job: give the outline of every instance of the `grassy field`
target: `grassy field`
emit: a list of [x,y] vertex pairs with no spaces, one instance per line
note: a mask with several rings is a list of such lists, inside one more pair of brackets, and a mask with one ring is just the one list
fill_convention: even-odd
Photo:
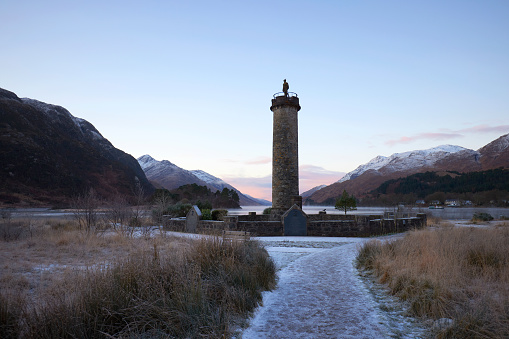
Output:
[[275,266],[265,250],[255,242],[239,243],[223,243],[218,237],[201,240],[168,237],[164,232],[138,237],[129,232],[115,232],[103,229],[99,232],[81,232],[73,220],[21,220],[17,219],[0,222],[0,338],[78,338],[189,337],[229,337],[239,328],[261,300],[261,292],[275,287]]
[[400,239],[385,242],[373,241],[366,243],[360,249],[357,261],[358,268],[364,269],[376,276],[379,282],[387,285],[391,293],[408,303],[411,315],[429,319],[434,329],[434,335],[439,338],[509,338],[509,222],[495,227],[454,227],[444,222],[438,226],[410,232]]

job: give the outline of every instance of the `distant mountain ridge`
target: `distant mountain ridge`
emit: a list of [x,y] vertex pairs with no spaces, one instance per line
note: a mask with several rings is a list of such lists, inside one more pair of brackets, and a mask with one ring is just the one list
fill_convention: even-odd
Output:
[[224,188],[232,189],[232,186],[227,183],[221,179],[214,176],[204,171],[200,170],[191,170],[190,172],[196,177],[201,180],[221,191]]
[[236,191],[239,195],[240,199],[240,206],[246,206],[271,205],[271,202],[266,200],[262,199],[255,198],[247,194],[241,192],[237,189],[223,180],[212,175],[204,171],[200,170],[191,170],[190,172],[203,181],[221,191],[224,188],[232,189]]
[[428,171],[437,172],[446,171],[470,172],[500,168],[498,167],[509,168],[509,133],[493,141],[476,151],[459,146],[449,145],[443,145],[425,150],[419,150],[393,154],[389,157],[378,156],[348,173],[340,180],[311,194],[308,198],[308,202],[319,203],[329,202],[339,196],[345,189],[350,193],[360,197],[375,189],[385,181]]
[[378,156],[368,162],[368,163],[361,165],[354,170],[348,173],[337,182],[339,183],[353,179],[370,170],[390,172],[405,171],[420,167],[431,167],[437,162],[448,157],[449,155],[463,151],[472,151],[462,147],[451,145],[443,145],[425,150],[419,150],[400,153],[395,153],[388,157],[382,156]]
[[131,196],[138,184],[148,195],[154,190],[137,161],[130,155],[116,148],[88,121],[73,116],[69,111],[62,107],[27,98],[19,98],[16,94],[0,88],[0,202],[14,204],[36,205],[45,204],[66,204],[71,197],[93,188],[105,199],[118,194]]
[[325,187],[327,187],[327,185],[318,185],[320,186],[316,186],[302,193],[301,196],[304,198],[311,196],[313,193]]
[[166,160],[159,161],[147,154],[142,156],[137,159],[149,180],[159,186],[171,190],[183,185],[195,183],[202,186],[206,186],[214,191],[218,190],[221,191],[226,188],[235,190],[239,194],[240,204],[242,206],[264,205],[263,201],[244,194],[237,189],[221,179],[201,170],[186,170]]
[[149,180],[169,190],[171,190],[183,185],[195,183],[202,186],[207,186],[207,183],[198,178],[191,172],[181,168],[167,160],[158,161],[147,154],[140,157],[137,160]]

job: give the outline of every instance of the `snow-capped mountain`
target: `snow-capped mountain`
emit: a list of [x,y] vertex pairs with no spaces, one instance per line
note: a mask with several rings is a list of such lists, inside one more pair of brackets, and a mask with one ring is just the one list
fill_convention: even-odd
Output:
[[149,155],[143,155],[137,159],[142,169],[146,172],[150,172],[152,176],[166,175],[169,173],[179,172],[181,171],[191,175],[190,171],[185,170],[181,168],[167,160],[159,161],[153,158]]
[[350,193],[360,197],[376,188],[387,180],[404,177],[414,174],[428,171],[441,172],[448,171],[469,172],[493,169],[501,167],[509,168],[509,133],[497,139],[476,151],[459,146],[449,145],[444,145],[424,150],[418,150],[401,153],[396,153],[389,156],[378,156],[348,173],[337,182],[314,192],[308,199],[316,203],[321,203],[336,197],[345,189]]
[[194,174],[196,177],[205,182],[210,186],[212,186],[220,191],[225,188],[232,189],[236,191],[239,195],[240,201],[240,205],[243,206],[270,205],[272,203],[262,199],[254,198],[248,195],[241,192],[237,189],[231,185],[221,179],[214,176],[204,171],[200,170],[191,170],[190,172]]
[[160,186],[170,190],[177,188],[183,185],[195,183],[202,186],[207,186],[207,183],[196,177],[193,173],[174,164],[167,160],[158,161],[149,155],[143,155],[137,159],[140,165],[148,179],[156,184],[156,186]]
[[361,165],[354,170],[348,173],[337,182],[340,183],[349,180],[354,179],[369,170],[378,171],[382,169],[388,172],[406,171],[415,168],[430,167],[454,153],[465,151],[476,152],[460,146],[448,145],[443,145],[425,150],[418,150],[401,153],[395,153],[388,157],[384,156],[378,156],[368,162],[368,163]]
[[213,191],[217,190],[221,191],[226,188],[235,190],[239,195],[240,203],[241,206],[256,205],[261,205],[262,203],[255,199],[249,197],[221,179],[201,170],[186,170],[174,164],[167,160],[158,161],[149,155],[144,155],[138,158],[138,162],[144,171],[148,179],[156,185],[171,190],[183,185],[195,183],[202,186],[207,186]]
[[221,191],[224,188],[232,189],[233,187],[221,179],[214,176],[204,171],[200,170],[191,170],[190,172],[194,175],[199,179],[216,188],[216,189]]

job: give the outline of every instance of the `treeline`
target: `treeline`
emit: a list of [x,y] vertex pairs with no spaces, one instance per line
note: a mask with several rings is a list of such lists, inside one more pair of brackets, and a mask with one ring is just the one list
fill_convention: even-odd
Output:
[[157,189],[152,197],[152,215],[155,220],[162,221],[163,216],[178,217],[185,217],[194,204],[201,210],[203,220],[221,220],[223,216],[227,215],[225,208],[240,208],[238,193],[232,189],[225,188],[221,191],[212,192],[208,187],[198,185],[194,183],[181,186],[175,190]]
[[509,170],[500,168],[491,170],[476,172],[461,173],[457,172],[449,172],[445,175],[440,175],[435,172],[418,173],[404,178],[390,180],[385,182],[372,192],[375,194],[402,194],[415,193],[419,198],[423,198],[427,195],[437,192],[454,193],[474,193],[494,190],[509,191]]
[[484,205],[507,206],[509,199],[509,170],[502,168],[484,171],[463,173],[451,171],[444,175],[433,172],[417,173],[404,178],[392,179],[385,182],[376,189],[371,192],[361,202],[362,205],[390,205],[396,203],[400,203],[415,204],[417,200],[423,200],[428,204],[435,200],[443,203],[448,199],[455,199],[463,201],[469,201],[475,205]]
[[157,189],[152,198],[153,201],[165,200],[169,203],[178,204],[176,203],[197,205],[201,209],[226,208],[240,208],[239,201],[239,196],[236,190],[225,188],[221,191],[212,192],[210,188],[193,183],[181,186],[176,189],[171,190],[163,189]]
[[438,203],[443,205],[447,200],[451,199],[458,200],[462,205],[466,205],[492,207],[509,207],[509,192],[497,190],[488,191],[473,193],[448,193],[440,191],[427,195],[423,198],[418,197],[415,193],[399,194],[381,194],[376,196],[368,195],[358,199],[358,206],[366,207],[371,206],[393,206],[399,204],[412,205],[416,205],[418,201],[423,201],[420,203],[428,205]]

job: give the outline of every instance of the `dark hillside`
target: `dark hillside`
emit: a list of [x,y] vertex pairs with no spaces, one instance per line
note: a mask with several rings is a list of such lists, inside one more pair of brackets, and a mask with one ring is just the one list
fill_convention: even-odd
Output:
[[474,193],[495,190],[509,191],[509,170],[503,169],[496,169],[486,171],[462,173],[454,172],[444,175],[439,175],[435,172],[428,172],[415,174],[404,178],[390,180],[385,182],[372,192],[375,194],[406,194],[415,193],[417,197],[422,198],[435,192],[456,193]]
[[475,205],[484,205],[504,207],[509,206],[509,169],[500,168],[484,171],[463,173],[451,171],[447,172],[431,172],[419,173],[405,177],[386,181],[362,199],[362,205],[380,205],[405,203],[406,204],[415,204],[416,200],[424,200],[428,205],[432,201],[439,201],[443,204],[447,198],[462,201],[470,201]]
[[66,205],[71,197],[93,188],[102,196],[107,198],[117,194],[132,195],[137,183],[149,194],[154,190],[137,161],[130,155],[116,148],[96,130],[94,126],[85,120],[74,117],[63,107],[43,103],[35,100],[18,98],[14,93],[0,89],[0,203],[20,205]]

